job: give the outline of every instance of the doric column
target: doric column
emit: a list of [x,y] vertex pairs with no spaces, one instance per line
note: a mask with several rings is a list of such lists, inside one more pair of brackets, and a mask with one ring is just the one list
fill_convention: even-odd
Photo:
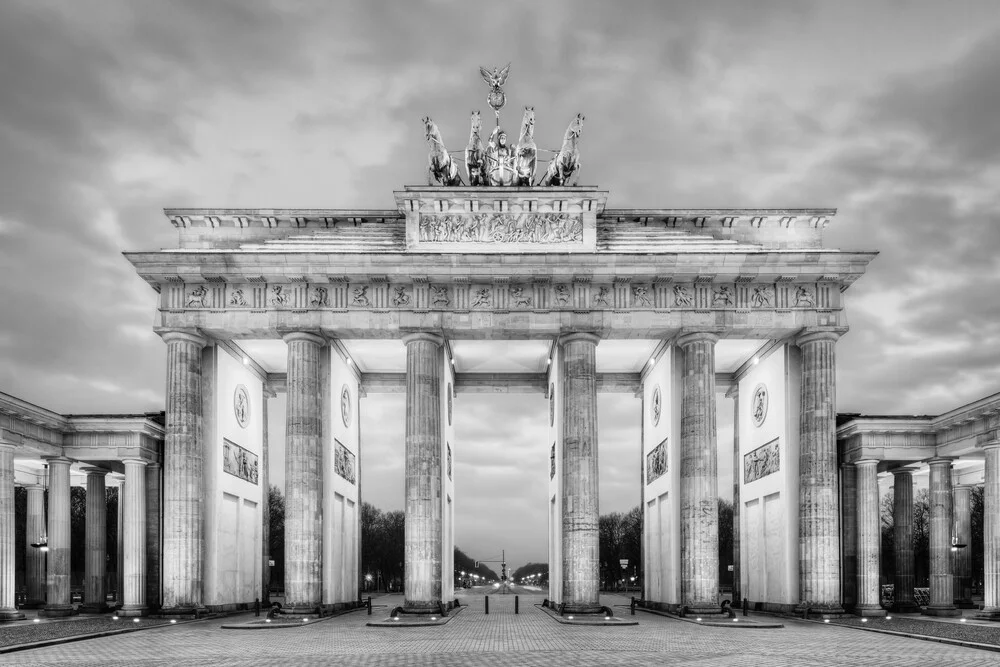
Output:
[[15,589],[15,518],[13,445],[0,442],[0,621],[18,620],[24,618],[24,614],[16,610]]
[[269,494],[270,487],[269,472],[269,441],[268,437],[269,425],[268,417],[269,405],[269,399],[275,397],[276,393],[265,385],[263,389],[261,406],[262,428],[262,450],[260,470],[260,480],[262,491],[262,531],[261,535],[262,549],[262,560],[261,579],[262,589],[261,598],[262,604],[267,604],[269,600],[269,594],[271,574],[270,561],[270,513]]
[[972,601],[971,524],[971,498],[972,486],[966,485],[956,485],[953,490],[954,526],[954,536],[957,540],[958,544],[965,545],[952,553],[953,579],[954,592],[953,596],[955,605],[960,608],[967,609],[978,608]]
[[71,460],[58,457],[48,459],[49,481],[47,576],[47,604],[38,614],[45,616],[67,616],[75,612],[71,603],[70,576],[70,472]]
[[841,599],[838,490],[838,468],[836,442],[836,379],[835,346],[840,334],[832,331],[806,332],[795,341],[801,351],[799,489],[799,518],[800,606],[819,612],[842,612]]
[[913,544],[913,482],[911,470],[896,470],[894,474],[893,509],[894,533],[893,541],[895,570],[894,581],[894,602],[892,610],[896,612],[918,612],[919,608],[914,599],[915,571]]
[[99,613],[107,610],[106,593],[106,570],[107,512],[105,479],[108,471],[100,468],[86,466],[86,509],[85,520],[86,524],[85,537],[86,544],[85,561],[84,603],[79,610],[89,613]]
[[681,572],[681,604],[696,613],[718,612],[718,516],[715,375],[714,349],[718,338],[716,334],[700,332],[682,335],[676,342],[682,353],[681,384],[680,486]]
[[286,495],[285,540],[285,579],[286,605],[292,612],[313,613],[322,603],[322,552],[323,542],[322,519],[322,398],[325,394],[320,381],[321,349],[327,342],[320,336],[304,332],[293,332],[284,336],[288,352],[287,375],[286,441],[285,465]]
[[930,603],[923,613],[938,616],[956,616],[961,614],[954,604],[953,576],[951,570],[951,542],[953,523],[953,505],[951,460],[947,458],[934,458],[928,462],[930,467],[929,484],[930,525],[929,530],[930,570]]
[[560,337],[563,402],[562,435],[562,517],[563,613],[595,613],[601,611],[599,596],[599,512],[598,495],[599,483],[596,378],[596,349],[600,337],[590,333],[574,333]]
[[123,461],[125,468],[125,489],[123,523],[123,555],[124,559],[123,578],[124,591],[122,608],[119,614],[127,616],[141,616],[147,614],[146,598],[146,496],[145,461],[137,459],[127,459]]
[[119,478],[117,486],[117,499],[118,497],[116,516],[116,557],[115,580],[115,606],[120,608],[124,603],[124,509],[125,483],[123,478]]
[[740,450],[739,425],[739,384],[735,383],[726,396],[732,398],[734,406],[733,423],[733,523],[732,529],[733,543],[733,587],[732,602],[734,607],[738,606],[739,602],[742,598],[741,579],[741,550],[740,519],[741,511],[740,488],[742,469]]
[[857,532],[857,602],[855,613],[861,616],[879,616],[886,615],[880,604],[880,550],[881,542],[877,472],[878,460],[862,460],[855,463],[856,470],[857,498],[856,514]]
[[441,466],[442,433],[441,416],[442,367],[441,348],[444,339],[434,335],[419,333],[404,336],[402,340],[407,349],[405,459],[405,564],[404,609],[414,612],[439,612],[442,599],[442,573],[441,550],[442,545]]
[[25,562],[26,568],[26,600],[23,608],[39,608],[45,605],[46,589],[46,553],[39,548],[30,546],[34,544],[39,544],[47,534],[45,511],[45,491],[44,486],[38,484],[27,487],[27,513]]
[[841,479],[841,537],[842,559],[842,604],[845,609],[853,609],[857,602],[858,569],[857,518],[857,470],[853,463],[842,463],[840,467]]
[[203,549],[204,471],[202,393],[202,348],[207,344],[204,338],[191,332],[169,331],[160,334],[167,346],[166,383],[166,429],[163,463],[163,612],[168,613],[188,613],[203,607]]
[[984,505],[984,560],[984,607],[977,617],[1000,621],[1000,439],[994,439],[983,444],[985,460]]
[[145,468],[146,508],[146,607],[151,610],[159,609],[162,603],[161,592],[161,565],[160,552],[162,535],[161,524],[162,513],[161,508],[161,465],[157,463],[148,463]]

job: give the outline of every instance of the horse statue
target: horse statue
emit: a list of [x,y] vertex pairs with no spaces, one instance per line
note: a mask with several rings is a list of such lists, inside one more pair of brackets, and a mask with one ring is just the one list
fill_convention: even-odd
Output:
[[578,142],[585,117],[581,114],[577,114],[566,130],[561,150],[549,162],[546,172],[538,183],[539,186],[568,186],[571,178],[576,175],[580,167],[580,157],[578,147]]
[[520,137],[516,149],[514,185],[530,187],[534,179],[536,167],[537,148],[533,138],[534,124],[534,108],[526,105],[522,121]]
[[472,111],[471,118],[471,131],[468,145],[465,150],[465,156],[466,168],[470,187],[487,186],[485,146],[480,136],[481,124],[480,111]]
[[428,160],[428,185],[435,185],[436,180],[441,186],[455,186],[464,185],[459,172],[459,168],[445,147],[438,127],[428,116],[422,119],[425,126],[425,133],[430,149]]

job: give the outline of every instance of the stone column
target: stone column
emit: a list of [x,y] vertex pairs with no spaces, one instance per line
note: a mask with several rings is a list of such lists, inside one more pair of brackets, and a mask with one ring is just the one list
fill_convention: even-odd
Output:
[[123,479],[119,479],[117,487],[118,495],[118,500],[116,516],[116,543],[115,596],[114,600],[116,607],[121,607],[124,603],[124,509],[125,483]]
[[727,394],[733,401],[734,406],[733,427],[733,524],[732,528],[733,542],[733,585],[732,602],[734,607],[739,606],[739,602],[742,598],[741,577],[741,530],[740,521],[741,511],[740,486],[743,470],[740,452],[739,423],[739,386],[738,381]]
[[47,605],[38,612],[43,616],[70,616],[75,612],[71,602],[70,577],[70,472],[71,460],[60,457],[47,459],[49,472],[48,542],[47,563]]
[[154,610],[159,609],[162,603],[161,590],[161,563],[160,554],[162,534],[161,525],[162,514],[161,509],[161,465],[157,463],[148,463],[145,468],[146,536],[146,603],[147,609]]
[[676,344],[682,352],[681,384],[680,489],[681,604],[694,613],[718,613],[718,534],[717,449],[714,348],[718,338],[715,334],[698,332],[681,336]]
[[914,599],[915,571],[913,544],[913,483],[911,470],[899,470],[894,472],[893,512],[894,530],[894,560],[895,564],[894,587],[894,604],[891,611],[905,613],[916,612],[920,610]]
[[563,613],[601,613],[599,594],[600,566],[599,557],[599,512],[598,493],[599,487],[596,370],[596,348],[600,339],[592,333],[573,333],[560,338],[562,388],[563,392],[562,510]]
[[285,550],[285,577],[286,607],[293,613],[313,614],[322,602],[322,575],[323,541],[322,518],[323,479],[322,430],[322,399],[325,394],[320,381],[321,349],[327,342],[318,335],[295,331],[284,336],[288,351],[287,385],[285,479],[286,485]]
[[0,442],[0,621],[21,620],[25,615],[16,609],[15,590],[15,517],[13,445]]
[[1000,621],[1000,439],[994,439],[983,444],[985,459],[984,505],[984,607],[976,617]]
[[842,603],[845,609],[853,609],[857,603],[858,571],[857,564],[858,560],[857,519],[857,470],[853,463],[844,463],[840,465],[841,481],[841,517],[842,521],[841,532],[842,562]]
[[951,570],[951,540],[953,525],[953,500],[951,478],[951,460],[947,458],[935,458],[930,460],[929,491],[930,516],[929,520],[930,578],[930,604],[922,613],[935,616],[957,616],[961,613],[953,604],[954,599],[953,576]]
[[123,555],[124,559],[123,578],[123,606],[119,613],[124,616],[143,616],[149,611],[146,605],[146,506],[145,461],[137,459],[125,459],[125,489],[123,521]]
[[261,598],[262,604],[268,605],[271,574],[270,563],[270,516],[269,493],[270,486],[269,473],[269,441],[268,437],[269,425],[268,417],[269,405],[269,399],[277,396],[274,391],[264,386],[262,394],[261,408],[262,422],[262,450],[260,472],[260,480],[262,487],[262,568],[261,572],[262,580],[262,589]]
[[106,545],[107,537],[106,520],[107,514],[105,481],[107,470],[94,467],[86,467],[86,513],[85,517],[86,525],[85,539],[86,543],[85,562],[84,603],[80,608],[80,612],[99,613],[109,610],[106,600],[106,576],[107,562]]
[[841,603],[841,580],[839,511],[838,504],[838,469],[836,439],[836,379],[835,346],[840,334],[832,331],[806,332],[795,341],[801,351],[799,489],[799,511],[800,609],[808,608],[818,613],[839,613],[843,611]]
[[166,420],[163,465],[163,558],[162,566],[163,612],[169,614],[191,613],[203,607],[203,564],[204,456],[203,447],[202,350],[207,341],[200,335],[183,331],[168,331],[160,334],[167,345]]
[[26,601],[22,608],[39,608],[44,606],[46,594],[46,562],[47,552],[30,545],[40,543],[47,535],[45,511],[45,490],[43,485],[37,485],[27,486],[27,512],[25,564],[26,568]]
[[959,544],[966,545],[952,553],[953,577],[954,592],[953,596],[955,605],[962,609],[972,609],[978,607],[972,602],[971,523],[971,498],[972,486],[966,485],[954,486],[953,495],[954,519],[954,536]]
[[441,460],[442,438],[441,411],[442,373],[441,348],[444,340],[436,335],[417,333],[402,338],[407,350],[405,457],[405,519],[404,608],[411,613],[439,612],[442,601],[442,552]]
[[881,539],[877,472],[878,460],[862,460],[855,463],[856,470],[857,498],[856,514],[857,530],[857,604],[854,612],[860,616],[885,616],[885,611],[880,604],[880,553]]

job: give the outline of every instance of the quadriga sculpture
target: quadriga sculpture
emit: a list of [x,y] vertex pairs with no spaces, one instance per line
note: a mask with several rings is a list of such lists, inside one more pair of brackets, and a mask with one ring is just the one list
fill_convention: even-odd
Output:
[[466,168],[470,186],[475,187],[487,185],[485,146],[480,136],[481,124],[480,112],[476,110],[471,113],[471,129],[469,141],[465,151]]
[[535,176],[537,152],[537,148],[533,138],[534,124],[534,108],[526,105],[523,116],[520,136],[516,150],[515,169],[516,173],[514,182],[514,186],[531,186]]
[[578,176],[580,165],[580,157],[578,147],[578,142],[585,117],[578,113],[568,127],[566,131],[561,149],[549,162],[546,172],[538,183],[539,186],[563,186],[570,185],[570,181],[574,176]]
[[428,185],[435,185],[435,181],[442,186],[455,186],[464,185],[457,165],[445,147],[439,129],[431,118],[426,117],[422,120],[425,125],[425,133],[430,149],[428,159]]

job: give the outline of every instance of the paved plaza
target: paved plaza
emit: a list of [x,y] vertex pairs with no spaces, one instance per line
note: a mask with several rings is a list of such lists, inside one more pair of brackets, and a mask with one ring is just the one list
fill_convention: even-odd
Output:
[[[482,596],[469,597],[469,605],[444,626],[400,629],[366,628],[369,618],[362,610],[298,628],[260,631],[224,630],[220,625],[241,620],[237,617],[208,620],[0,655],[0,665],[103,665],[428,665],[443,666],[546,665],[768,665],[772,667],[820,665],[960,665],[968,667],[997,665],[998,653],[782,618],[784,629],[709,628],[680,620],[639,612],[639,626],[617,627],[583,627],[558,624],[533,604],[542,601],[522,596],[519,615],[514,614],[513,596],[490,597],[490,615],[484,615]],[[627,605],[627,597],[601,596],[604,604]],[[381,598],[376,602],[393,606],[398,598]],[[387,607],[375,607],[374,614],[389,612]],[[617,613],[628,614],[627,608],[618,607]]]

